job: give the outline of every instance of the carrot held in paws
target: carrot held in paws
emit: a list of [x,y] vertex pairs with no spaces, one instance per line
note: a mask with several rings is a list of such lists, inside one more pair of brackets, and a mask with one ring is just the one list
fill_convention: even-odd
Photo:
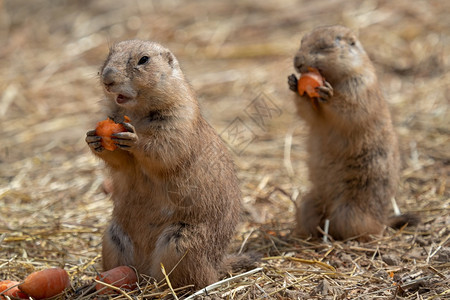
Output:
[[301,75],[299,79],[297,88],[300,95],[303,96],[305,92],[306,92],[309,97],[312,98],[318,98],[319,94],[317,93],[316,88],[324,85],[324,80],[318,70],[314,68],[308,67],[309,72],[303,73]]
[[[111,138],[111,135],[117,133],[121,132],[125,132],[127,131],[123,125],[119,123],[115,123],[112,119],[108,118],[105,120],[101,121],[97,123],[96,131],[96,135],[102,137],[101,143],[103,147],[107,150],[112,151],[116,149],[117,147],[114,143]],[[124,117],[125,121],[125,122],[129,123],[130,119],[126,116]]]
[[306,91],[306,93],[310,99],[311,104],[317,112],[319,106],[318,101],[319,95],[315,88],[317,88],[324,85],[324,79],[316,68],[308,67],[308,72],[302,73],[298,81],[297,90],[302,97]]

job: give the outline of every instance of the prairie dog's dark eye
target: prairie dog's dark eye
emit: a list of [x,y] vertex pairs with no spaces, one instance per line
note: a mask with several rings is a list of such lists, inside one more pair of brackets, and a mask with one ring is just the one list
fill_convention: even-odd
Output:
[[315,51],[327,51],[331,50],[334,46],[334,45],[326,43],[320,43],[314,48],[316,48]]
[[356,41],[353,39],[352,38],[349,42],[349,43],[351,46],[355,46],[356,45]]
[[150,58],[147,56],[142,56],[138,62],[138,65],[142,65],[148,62]]

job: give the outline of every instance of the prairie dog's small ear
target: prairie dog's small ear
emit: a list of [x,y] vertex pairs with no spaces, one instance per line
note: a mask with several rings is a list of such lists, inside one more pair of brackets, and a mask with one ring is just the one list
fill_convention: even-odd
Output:
[[167,52],[162,53],[163,57],[167,60],[168,64],[173,68],[175,63],[175,58],[173,54],[169,51],[165,51]]

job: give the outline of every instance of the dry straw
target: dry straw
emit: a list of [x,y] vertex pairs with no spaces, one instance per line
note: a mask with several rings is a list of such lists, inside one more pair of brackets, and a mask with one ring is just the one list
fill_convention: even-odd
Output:
[[[450,172],[450,132],[448,96],[450,92],[450,22],[450,1],[401,0],[397,1],[191,1],[86,1],[2,0],[0,6],[0,279],[22,280],[33,271],[55,266],[64,267],[70,274],[72,287],[56,299],[91,299],[96,298],[94,277],[101,271],[100,257],[102,233],[109,219],[112,205],[101,186],[105,176],[102,164],[91,155],[84,141],[85,132],[103,118],[100,107],[101,92],[96,74],[109,45],[115,41],[134,37],[157,40],[173,50],[197,93],[205,116],[220,133],[238,116],[253,139],[244,149],[230,147],[233,152],[243,193],[243,219],[230,248],[230,252],[256,251],[264,256],[256,269],[230,274],[211,287],[197,291],[197,298],[222,299],[442,299],[450,297],[450,197],[448,179]],[[296,118],[286,77],[293,72],[292,57],[304,32],[325,22],[343,24],[358,30],[363,44],[375,64],[382,87],[393,113],[402,155],[402,182],[395,200],[402,212],[411,212],[421,216],[421,224],[396,230],[387,228],[383,236],[365,244],[354,240],[336,241],[327,236],[326,242],[298,239],[291,235],[295,210],[293,201],[308,190],[305,144],[306,128]],[[195,293],[191,286],[172,289],[168,280],[157,282],[143,274],[136,290],[106,297],[113,299],[186,298]],[[261,93],[268,96],[276,112],[257,125],[247,111]]]

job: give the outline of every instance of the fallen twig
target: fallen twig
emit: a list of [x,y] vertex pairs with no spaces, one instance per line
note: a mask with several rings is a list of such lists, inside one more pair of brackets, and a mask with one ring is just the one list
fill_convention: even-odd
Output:
[[261,267],[259,267],[244,273],[228,278],[212,284],[198,291],[190,296],[186,298],[186,300],[193,299],[198,296],[201,295],[206,294],[224,284],[255,273],[262,271],[264,269]]

